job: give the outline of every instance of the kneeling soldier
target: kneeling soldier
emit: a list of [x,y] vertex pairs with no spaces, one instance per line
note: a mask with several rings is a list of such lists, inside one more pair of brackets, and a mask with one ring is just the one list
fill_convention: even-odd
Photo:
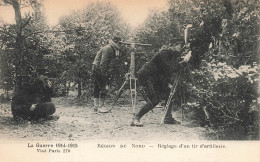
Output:
[[41,75],[37,77],[26,77],[27,79],[26,78],[23,84],[16,90],[12,99],[11,109],[14,117],[20,117],[26,119],[34,119],[45,118],[47,117],[51,119],[56,119],[59,117],[57,116],[50,116],[55,113],[56,109],[54,104],[53,104],[51,100],[52,92],[52,88],[50,82],[46,76],[42,75]]

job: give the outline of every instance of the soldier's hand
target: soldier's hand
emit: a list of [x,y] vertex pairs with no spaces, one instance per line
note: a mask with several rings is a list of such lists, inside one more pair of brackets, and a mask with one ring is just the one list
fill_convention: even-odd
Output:
[[30,111],[31,111],[35,110],[36,106],[36,104],[33,104],[30,109]]
[[190,49],[190,43],[186,44],[185,43],[185,48],[188,49]]
[[186,63],[190,60],[191,56],[191,52],[192,53],[190,50],[183,58],[183,59],[180,63],[186,62]]
[[126,73],[125,76],[126,79],[130,79],[129,78],[131,74],[130,73]]
[[51,83],[48,79],[47,81],[47,86],[50,87],[53,85]]
[[173,85],[169,83],[168,82],[168,86],[171,90],[173,87]]

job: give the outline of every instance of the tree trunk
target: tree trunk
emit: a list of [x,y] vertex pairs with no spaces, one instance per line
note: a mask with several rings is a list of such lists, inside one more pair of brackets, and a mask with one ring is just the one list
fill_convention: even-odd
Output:
[[227,51],[226,47],[224,43],[225,43],[225,39],[226,35],[224,34],[226,34],[228,29],[227,30],[228,23],[228,19],[223,19],[222,22],[222,33],[220,34],[219,45],[219,52],[221,55],[225,55]]
[[231,0],[222,0],[223,2],[223,4],[226,9],[226,11],[229,17],[231,17],[233,13],[233,10]]
[[10,3],[12,6],[15,12],[16,28],[16,33],[17,33],[15,45],[14,53],[17,59],[17,61],[15,63],[15,77],[14,92],[20,86],[21,80],[19,81],[17,76],[21,73],[21,67],[20,67],[22,59],[22,49],[23,51],[22,44],[22,38],[21,29],[22,31],[21,23],[22,19],[21,15],[20,2],[19,4],[18,0],[11,0]]
[[78,84],[78,97],[77,95],[78,98],[81,97],[82,93],[82,89],[81,80],[79,80],[77,84]]
[[64,95],[67,96],[67,84],[65,80],[64,85]]

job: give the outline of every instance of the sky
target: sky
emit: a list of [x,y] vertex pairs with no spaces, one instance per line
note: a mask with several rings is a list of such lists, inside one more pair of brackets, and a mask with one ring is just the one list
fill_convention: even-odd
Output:
[[[149,10],[150,9],[154,8],[165,9],[167,8],[167,0],[98,0],[101,1],[110,1],[118,8],[120,12],[122,17],[133,27],[135,27],[144,21],[148,14]],[[85,7],[90,2],[96,0],[45,0],[44,4],[45,8],[45,12],[47,19],[48,23],[52,26],[57,24],[60,16],[64,15],[68,15],[71,11],[81,9]],[[9,23],[14,23],[15,21],[14,16],[14,12],[12,8],[13,7],[0,7],[0,16],[1,18]]]

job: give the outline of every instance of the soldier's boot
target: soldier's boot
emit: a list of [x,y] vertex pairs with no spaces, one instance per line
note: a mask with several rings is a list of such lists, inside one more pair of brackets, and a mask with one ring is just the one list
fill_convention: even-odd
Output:
[[105,107],[105,98],[100,98],[99,103],[99,108],[100,112],[104,112],[108,111],[108,108]]
[[167,118],[167,116],[164,120],[164,124],[180,124],[182,123],[178,121],[171,117],[172,118]]
[[99,108],[103,108],[104,107],[105,99],[106,98],[100,98],[99,101]]
[[99,103],[99,98],[94,98],[94,112],[97,112],[98,111]]
[[142,117],[144,115],[148,112],[153,109],[154,106],[150,103],[146,103],[140,110],[136,115],[132,123],[131,122],[131,126],[135,126],[142,127],[143,125],[144,124],[140,122],[140,120]]
[[171,109],[168,109],[167,113],[166,111],[166,116],[164,120],[164,124],[181,124],[181,123],[173,118],[171,113]]

